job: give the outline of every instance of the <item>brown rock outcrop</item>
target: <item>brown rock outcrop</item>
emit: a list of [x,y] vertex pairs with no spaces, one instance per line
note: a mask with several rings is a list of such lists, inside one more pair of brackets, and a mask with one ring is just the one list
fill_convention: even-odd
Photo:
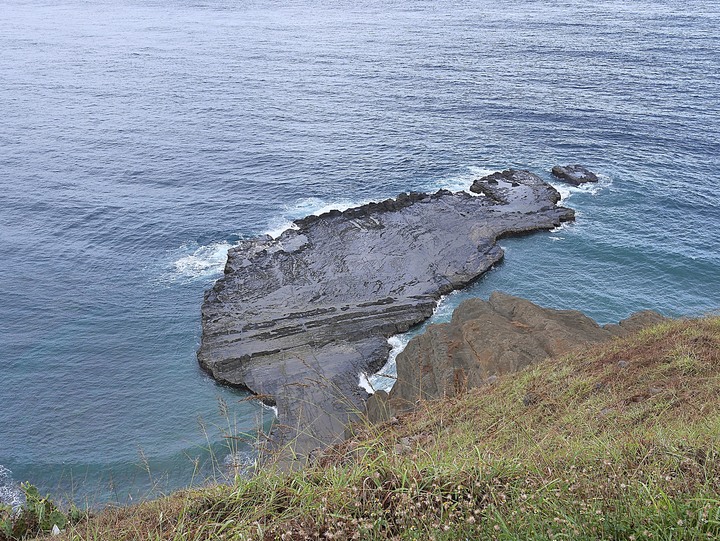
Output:
[[380,421],[399,413],[413,409],[417,401],[455,395],[463,390],[491,383],[497,376],[516,371],[546,358],[561,355],[581,346],[604,341],[631,333],[643,327],[664,321],[664,317],[653,311],[640,312],[619,323],[602,327],[579,311],[542,308],[527,300],[494,291],[488,302],[481,299],[468,299],[455,310],[451,322],[429,326],[425,333],[411,340],[405,349],[397,358],[397,381],[389,394],[376,393],[368,402],[368,414],[371,420]]

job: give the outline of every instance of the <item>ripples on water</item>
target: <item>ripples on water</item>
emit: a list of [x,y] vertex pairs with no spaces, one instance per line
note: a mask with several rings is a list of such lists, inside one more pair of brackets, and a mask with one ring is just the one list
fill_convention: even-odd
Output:
[[[596,192],[576,191],[568,203],[578,209],[578,222],[553,233],[502,241],[508,259],[470,290],[480,296],[500,288],[550,306],[580,308],[602,322],[616,320],[637,309],[654,307],[670,315],[699,314],[716,308],[720,297],[718,215],[720,65],[717,2],[385,2],[292,2],[279,6],[269,2],[69,1],[59,5],[39,0],[6,0],[0,13],[0,48],[3,52],[0,127],[0,317],[3,378],[0,387],[0,462],[18,479],[30,479],[56,494],[102,502],[190,484],[196,459],[212,468],[210,454],[229,455],[221,446],[224,421],[217,413],[217,397],[227,400],[239,430],[252,432],[263,410],[237,392],[217,386],[196,367],[201,295],[222,268],[225,250],[243,238],[281,230],[292,219],[323,208],[351,205],[411,190],[460,189],[478,172],[513,166],[544,174],[554,163],[584,162],[607,180]],[[439,311],[448,314],[458,293]]]

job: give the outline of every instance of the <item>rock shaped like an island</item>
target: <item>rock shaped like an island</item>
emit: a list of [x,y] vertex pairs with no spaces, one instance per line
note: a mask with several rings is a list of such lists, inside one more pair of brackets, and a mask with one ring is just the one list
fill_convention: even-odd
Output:
[[206,293],[202,309],[202,340],[198,355],[199,362],[217,381],[248,389],[277,408],[278,417],[271,436],[272,446],[286,459],[303,463],[315,449],[326,447],[344,437],[345,428],[364,408],[365,393],[358,385],[358,374],[377,370],[385,363],[389,350],[387,339],[429,318],[440,296],[473,282],[504,256],[496,241],[503,236],[551,229],[575,217],[573,210],[556,205],[561,198],[557,191],[531,172],[512,170],[476,181],[471,189],[482,196],[442,190],[434,194],[400,194],[398,198],[302,219],[275,239],[268,236],[243,242],[229,251],[224,276]]

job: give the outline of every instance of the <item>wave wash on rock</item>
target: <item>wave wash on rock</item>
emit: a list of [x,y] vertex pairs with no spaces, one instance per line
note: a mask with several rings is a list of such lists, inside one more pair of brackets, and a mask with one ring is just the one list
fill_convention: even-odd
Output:
[[314,450],[342,440],[347,424],[355,420],[367,395],[357,384],[358,373],[378,370],[386,360],[389,348],[387,338],[429,318],[439,296],[470,284],[504,256],[496,240],[502,236],[550,229],[574,218],[574,211],[557,205],[561,197],[556,190],[528,171],[509,170],[476,180],[471,189],[482,197],[442,190],[434,194],[401,194],[395,199],[305,218],[275,239],[267,237],[246,241],[229,251],[224,275],[206,294],[202,309],[202,343],[197,355],[201,364],[219,382],[247,388],[278,408],[278,419],[271,436],[273,449],[283,449],[282,459],[305,462]]

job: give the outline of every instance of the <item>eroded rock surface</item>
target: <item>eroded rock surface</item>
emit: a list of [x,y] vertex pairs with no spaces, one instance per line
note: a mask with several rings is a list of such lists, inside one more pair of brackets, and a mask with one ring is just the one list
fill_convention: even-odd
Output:
[[579,347],[620,337],[665,320],[659,313],[650,311],[640,312],[619,323],[602,327],[579,311],[543,308],[527,300],[494,291],[488,302],[481,299],[469,299],[458,306],[449,323],[430,325],[425,333],[412,339],[397,358],[397,380],[389,394],[376,393],[368,401],[367,413],[371,420],[380,421],[403,412],[413,409],[418,400],[452,396],[465,389],[478,387],[491,383],[499,375],[517,371],[531,364],[547,358],[564,354]]
[[302,461],[316,448],[326,446],[342,438],[346,424],[364,409],[365,393],[358,386],[358,373],[377,370],[388,357],[387,337],[406,330],[429,317],[439,296],[472,282],[502,258],[502,250],[494,243],[499,236],[552,228],[574,217],[574,211],[556,205],[560,195],[535,175],[521,171],[515,176],[477,182],[472,187],[498,196],[476,197],[466,193],[402,194],[395,199],[296,221],[297,229],[285,231],[277,240],[266,237],[247,241],[229,251],[225,274],[205,296],[202,311],[202,342],[198,354],[199,361],[218,381],[247,388],[278,407],[278,420],[273,431],[274,446],[292,445],[286,456]]
[[576,165],[557,166],[553,167],[551,172],[556,177],[576,186],[590,182],[598,182],[598,178],[597,175],[581,165],[575,164]]

